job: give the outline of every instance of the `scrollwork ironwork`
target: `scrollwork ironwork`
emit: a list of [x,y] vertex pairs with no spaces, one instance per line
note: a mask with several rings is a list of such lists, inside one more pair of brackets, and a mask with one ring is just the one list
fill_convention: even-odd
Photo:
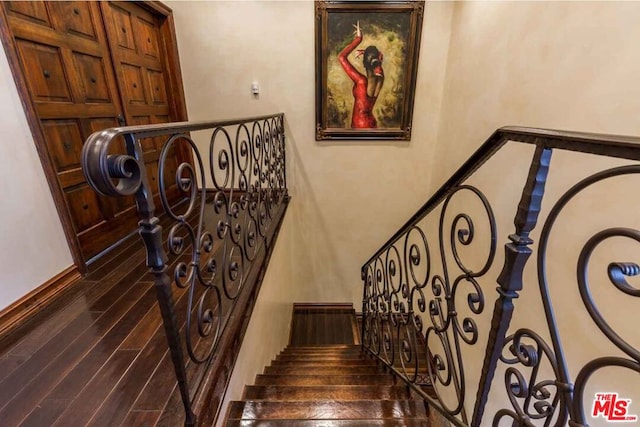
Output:
[[[521,406],[511,397],[516,395],[507,389],[514,411],[506,410],[499,411],[494,419],[494,423],[499,416],[509,416],[516,422],[526,425],[532,419],[544,419],[544,425],[564,426],[568,422],[572,427],[586,426],[586,415],[584,411],[584,392],[587,382],[593,373],[605,367],[622,367],[640,373],[640,351],[623,338],[612,328],[598,309],[589,285],[588,273],[589,261],[595,249],[605,240],[617,237],[627,238],[640,243],[640,230],[620,227],[606,229],[596,233],[582,247],[577,262],[576,282],[584,306],[594,323],[606,338],[629,358],[607,356],[594,359],[578,369],[575,383],[572,382],[564,352],[549,289],[549,282],[547,276],[547,251],[548,243],[557,219],[569,202],[586,189],[597,183],[616,177],[633,174],[640,174],[640,166],[632,165],[604,170],[581,180],[562,195],[552,208],[542,230],[538,252],[538,281],[552,345],[550,346],[538,335],[532,331],[521,329],[515,332],[514,337],[527,336],[533,338],[538,346],[544,350],[542,354],[538,354],[535,363],[530,362],[530,358],[502,359],[505,364],[534,367],[534,374],[542,355],[553,367],[554,378],[549,378],[533,383],[536,379],[535,374],[530,381],[532,385],[515,397],[525,398],[525,406],[532,400],[537,400],[536,414]],[[614,288],[632,297],[640,297],[640,290],[629,284],[625,278],[640,273],[640,267],[634,262],[610,262],[607,269],[607,275]],[[519,369],[510,366],[508,372],[521,374]],[[511,347],[521,348],[515,338]],[[556,389],[553,393],[547,392],[550,385]]]
[[[419,386],[432,386],[445,412],[453,416],[458,414],[465,418],[464,409],[465,378],[462,360],[462,345],[475,345],[478,339],[478,326],[471,316],[460,318],[455,302],[464,296],[469,310],[474,316],[482,313],[485,305],[483,291],[478,281],[491,268],[496,252],[496,231],[495,218],[488,200],[480,190],[470,185],[461,185],[452,189],[444,201],[440,215],[438,237],[442,274],[433,274],[434,268],[428,238],[423,228],[413,225],[378,257],[363,268],[363,276],[365,281],[363,345],[404,376],[407,381]],[[480,201],[488,227],[486,257],[479,268],[470,267],[465,263],[458,246],[471,246],[477,239],[477,225],[470,213],[456,213],[447,231],[445,226],[451,200],[467,192]],[[442,389],[452,386],[455,390],[456,403],[447,407],[441,398]],[[454,274],[447,260],[450,256],[460,273]],[[440,354],[430,343],[433,338],[439,342]],[[449,253],[446,247],[445,233],[449,235]],[[424,320],[430,320],[425,331]],[[427,291],[433,296],[428,298]]]
[[[632,165],[603,170],[579,181],[563,194],[551,208],[543,226],[537,248],[530,236],[537,223],[542,204],[552,151],[558,150],[640,161],[640,138],[509,127],[497,130],[370,259],[361,270],[365,282],[363,298],[364,347],[378,354],[371,338],[376,329],[382,331],[385,352],[378,356],[413,389],[456,426],[510,425],[586,427],[585,392],[591,377],[602,369],[614,367],[640,374],[640,348],[612,326],[596,300],[589,279],[589,262],[595,250],[606,241],[624,239],[640,243],[640,230],[628,227],[606,228],[590,237],[583,246],[576,261],[577,270],[576,283],[583,306],[593,322],[596,331],[607,339],[616,353],[594,358],[576,369],[575,382],[571,378],[551,299],[547,274],[547,246],[557,218],[571,200],[590,186],[611,178],[640,173],[640,165]],[[477,316],[485,310],[485,290],[481,279],[491,270],[496,243],[492,241],[487,262],[475,270],[468,267],[461,255],[464,247],[472,243],[479,228],[467,212],[453,213],[450,230],[444,228],[443,218],[452,196],[465,187],[465,181],[508,141],[534,145],[535,149],[514,220],[515,230],[505,245],[504,265],[497,278],[498,286],[472,418],[467,421],[464,400],[467,388],[464,363],[460,356],[462,346],[479,345],[480,327]],[[533,250],[537,250],[537,278],[548,332],[540,333],[526,327],[508,332],[513,313],[517,311],[513,302],[523,288],[525,266]],[[629,278],[640,275],[640,262],[632,259],[611,259],[605,268],[611,288],[625,296],[635,298],[640,297],[640,289]],[[438,241],[443,270],[437,271],[430,260],[425,229],[417,225],[442,205]],[[505,367],[503,379],[507,399],[496,404],[508,406],[484,417],[485,409],[498,365]],[[412,371],[414,346],[409,325],[423,338],[428,371],[427,382]],[[472,313],[464,318],[457,308],[462,296],[466,296],[465,311]],[[435,388],[433,398],[419,386],[430,382]],[[422,235],[424,244],[407,244],[410,235],[419,242]],[[421,266],[427,280],[412,273]],[[439,392],[439,388],[449,388],[448,401]],[[397,260],[404,244],[404,260]],[[379,326],[387,322],[389,333]],[[496,225],[490,219],[492,236]],[[473,193],[484,200],[480,192]]]
[[[184,348],[191,364],[204,366],[212,359],[234,303],[243,289],[253,262],[264,247],[275,223],[276,215],[287,196],[285,171],[284,116],[279,114],[251,119],[222,122],[141,126],[106,130],[92,135],[83,149],[83,163],[85,175],[92,186],[105,195],[119,196],[135,194],[141,221],[141,233],[147,249],[148,263],[155,277],[159,303],[186,414],[185,424],[192,425],[197,421],[191,407],[192,392],[198,389],[198,384],[189,384],[182,353]],[[139,139],[159,136],[167,138],[161,148],[158,163],[158,195],[163,210],[171,222],[166,233],[166,249],[176,262],[170,273],[168,259],[161,240],[162,230],[154,213],[155,207]],[[191,153],[192,160],[184,161],[176,167],[173,177],[168,172],[178,146]],[[122,134],[127,142],[127,155],[108,155],[112,141]],[[211,132],[207,149],[202,151],[189,132],[205,130]],[[186,292],[186,309],[182,323],[178,318],[174,291],[181,297]],[[182,201],[176,205],[170,196],[171,191],[180,193]]]

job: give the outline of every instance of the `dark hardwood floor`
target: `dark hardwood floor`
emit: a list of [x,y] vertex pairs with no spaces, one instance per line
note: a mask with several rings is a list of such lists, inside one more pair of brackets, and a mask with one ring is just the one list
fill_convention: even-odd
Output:
[[[140,237],[134,234],[108,255],[90,265],[90,272],[66,294],[10,336],[2,338],[0,353],[0,426],[118,426],[177,426],[183,423],[183,410],[176,384],[151,275],[147,271],[144,249]],[[187,291],[173,286],[174,296],[183,329],[186,319]],[[203,365],[193,365],[188,370],[190,378],[196,379],[203,374]],[[207,340],[196,340],[196,351],[212,344]],[[170,256],[171,266],[187,258]],[[168,223],[162,219],[166,235]],[[229,308],[224,304],[219,309],[225,311]]]

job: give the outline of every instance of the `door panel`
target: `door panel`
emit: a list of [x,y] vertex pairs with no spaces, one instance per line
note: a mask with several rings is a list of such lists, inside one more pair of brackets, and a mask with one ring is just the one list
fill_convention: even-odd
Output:
[[82,37],[97,41],[97,31],[91,18],[92,14],[88,2],[76,1],[56,1],[50,3],[52,15],[60,31]]
[[[160,35],[158,19],[150,13],[135,4],[123,2],[109,2],[101,4],[105,18],[107,35],[109,41],[116,70],[127,123],[138,125],[164,123],[177,119],[171,111],[168,103],[164,67],[161,61],[159,46]],[[158,199],[159,171],[158,157],[166,138],[159,137],[140,140],[144,154],[146,167],[154,196]],[[178,193],[174,178],[166,181],[169,202],[176,200]],[[165,174],[177,167],[176,153],[174,149],[167,163],[171,163],[170,167],[165,166]]]
[[146,100],[144,90],[141,67],[120,62],[122,84],[121,88],[125,102],[131,106],[138,104],[146,105]]
[[63,61],[60,48],[53,46],[49,46],[24,40],[18,40],[17,44],[25,70],[30,70],[26,75],[26,79],[35,102],[72,102],[71,91],[69,87],[69,81],[64,70]]
[[78,168],[80,164],[80,154],[83,143],[82,133],[79,124],[77,120],[42,120],[42,126],[57,171],[63,171],[69,169]]
[[82,101],[86,103],[111,103],[113,102],[107,81],[105,65],[102,58],[76,52],[74,52],[73,57],[76,70],[81,84],[82,92]]
[[[117,117],[126,118],[126,124],[159,123],[187,119],[170,9],[158,2],[139,4],[123,2],[104,3],[77,1],[52,2],[34,1],[0,2],[0,32],[34,137],[75,261],[82,269],[82,263],[137,228],[137,215],[133,196],[116,199],[99,195],[89,189],[80,166],[80,154],[83,142],[94,131],[122,125]],[[156,192],[158,182],[158,158],[164,139],[159,137],[142,141],[151,184]],[[179,157],[190,160],[190,151],[171,149],[162,173],[173,183]],[[111,153],[125,153],[124,140],[112,144]],[[170,200],[175,200],[179,194],[174,183],[167,191]]]
[[19,17],[44,26],[51,27],[51,22],[44,1],[8,1],[6,4],[7,11],[9,15],[14,15]]
[[154,22],[150,22],[144,19],[140,15],[135,22],[135,33],[139,35],[138,42],[141,51],[140,53],[151,58],[159,60],[160,57],[158,48],[157,33],[157,27]]
[[149,69],[147,72],[149,85],[151,93],[151,101],[155,104],[163,105],[167,105],[167,99],[163,75],[161,71],[158,71]]
[[65,189],[66,196],[69,204],[70,212],[79,233],[94,225],[104,222],[104,218],[97,193],[90,188],[85,182],[75,188]]
[[[137,228],[137,216],[134,197],[110,198],[96,194],[86,183],[80,166],[80,155],[83,143],[92,132],[120,125],[115,117],[124,116],[127,124],[157,123],[169,121],[174,117],[168,107],[164,78],[165,72],[161,62],[159,22],[155,16],[135,4],[101,4],[94,2],[2,2],[15,48],[15,52],[40,124],[46,150],[64,200],[84,261],[89,259]],[[151,185],[157,193],[158,141],[151,139],[142,143],[149,157],[147,166],[152,173]],[[112,143],[111,153],[125,153],[124,140]],[[170,160],[172,165],[177,164],[175,157]]]
[[111,22],[113,26],[113,30],[112,32],[115,42],[118,47],[135,51],[135,46],[133,26],[131,20],[131,13],[115,4],[110,4],[111,16]]

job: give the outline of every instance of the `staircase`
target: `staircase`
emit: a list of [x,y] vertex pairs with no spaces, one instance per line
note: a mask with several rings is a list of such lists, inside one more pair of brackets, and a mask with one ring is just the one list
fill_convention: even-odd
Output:
[[256,376],[255,385],[245,387],[243,400],[230,403],[226,422],[226,426],[297,426],[304,427],[337,426],[342,427],[361,426],[430,426],[428,409],[423,400],[412,396],[410,389],[356,345],[290,346],[286,348],[264,369],[264,373]]

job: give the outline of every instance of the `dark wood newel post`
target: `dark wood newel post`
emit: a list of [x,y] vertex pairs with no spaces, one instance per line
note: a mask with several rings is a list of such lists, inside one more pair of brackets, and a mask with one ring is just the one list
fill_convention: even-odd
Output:
[[507,332],[514,310],[513,299],[517,298],[523,286],[523,271],[527,261],[532,252],[530,246],[533,242],[529,235],[536,225],[544,192],[552,151],[548,148],[544,148],[541,144],[537,144],[524,188],[514,221],[515,232],[509,236],[510,243],[505,244],[505,259],[503,268],[497,280],[500,285],[497,289],[498,297],[495,302],[489,335],[480,379],[476,398],[471,426],[476,427],[480,426],[496,367],[503,349]]

